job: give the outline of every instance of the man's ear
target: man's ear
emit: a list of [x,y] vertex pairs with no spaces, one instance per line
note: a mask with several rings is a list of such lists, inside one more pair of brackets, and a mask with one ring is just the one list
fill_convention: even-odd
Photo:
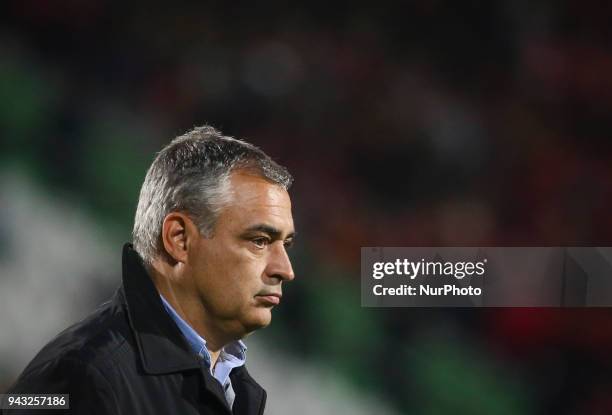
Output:
[[169,257],[173,258],[175,261],[184,263],[187,262],[189,248],[194,244],[195,240],[199,234],[197,228],[193,222],[186,214],[179,212],[170,212],[164,219],[162,227],[162,239],[164,247]]

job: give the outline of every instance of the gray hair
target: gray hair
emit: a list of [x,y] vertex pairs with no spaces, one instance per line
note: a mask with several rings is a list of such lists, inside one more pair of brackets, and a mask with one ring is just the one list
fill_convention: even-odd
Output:
[[252,144],[227,136],[210,126],[197,127],[183,135],[176,138],[157,154],[147,173],[141,189],[134,222],[133,235],[134,248],[148,265],[164,251],[161,235],[163,220],[170,212],[179,211],[187,213],[194,222],[202,235],[211,236],[221,209],[230,201],[229,180],[232,170],[245,169],[282,187],[286,190],[291,186],[293,179],[287,169],[277,164],[261,150]]

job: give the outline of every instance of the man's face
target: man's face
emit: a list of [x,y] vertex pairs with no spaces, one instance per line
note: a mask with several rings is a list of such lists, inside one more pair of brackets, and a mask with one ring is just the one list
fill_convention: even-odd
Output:
[[272,308],[280,302],[282,282],[292,280],[294,275],[286,249],[292,242],[294,231],[290,199],[286,190],[259,177],[238,171],[231,174],[231,184],[232,200],[220,213],[211,238],[197,237],[189,254],[189,260],[196,291],[205,310],[205,322],[218,331],[236,337],[241,337],[270,323]]

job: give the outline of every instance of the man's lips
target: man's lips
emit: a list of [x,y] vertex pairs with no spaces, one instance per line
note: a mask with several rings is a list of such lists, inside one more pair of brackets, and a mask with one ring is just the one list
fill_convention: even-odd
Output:
[[282,294],[272,293],[268,293],[270,294],[260,294],[255,296],[261,301],[270,305],[278,305],[282,296]]

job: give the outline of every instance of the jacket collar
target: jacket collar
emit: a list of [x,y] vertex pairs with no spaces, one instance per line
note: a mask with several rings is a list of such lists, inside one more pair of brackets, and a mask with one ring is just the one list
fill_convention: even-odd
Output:
[[255,414],[260,415],[264,412],[267,396],[265,391],[250,375],[244,366],[242,366],[233,370],[230,376],[236,396],[233,407],[233,414]]
[[198,370],[203,374],[204,387],[216,397],[229,413],[251,415],[261,415],[265,407],[266,393],[250,376],[244,366],[235,368],[230,375],[236,396],[233,411],[228,407],[221,385],[205,370],[169,314],[165,310],[160,296],[144,266],[142,259],[130,244],[125,244],[123,250],[122,268],[123,276],[123,286],[120,292],[120,298],[126,304],[129,323],[134,334],[145,373],[153,375],[167,374],[189,370]]
[[134,333],[145,372],[153,375],[170,373],[193,369],[200,369],[200,364],[174,322],[164,308],[158,292],[145,268],[141,257],[133,248],[131,244],[125,244],[123,250],[122,266],[123,280],[123,288],[128,311],[130,325]]

